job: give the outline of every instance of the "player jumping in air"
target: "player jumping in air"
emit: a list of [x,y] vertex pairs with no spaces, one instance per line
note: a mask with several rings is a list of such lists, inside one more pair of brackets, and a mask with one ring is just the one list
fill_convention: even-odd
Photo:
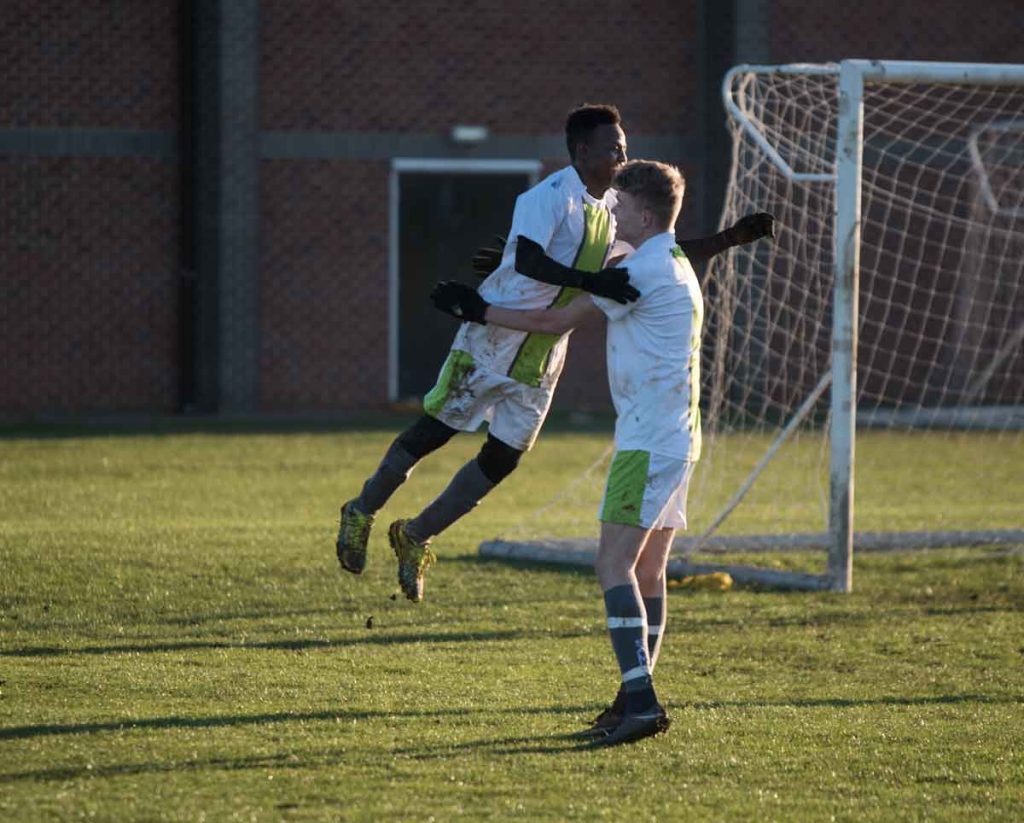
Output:
[[[488,436],[478,455],[462,467],[441,494],[414,518],[391,522],[387,535],[398,561],[398,581],[405,596],[416,603],[423,598],[423,572],[435,560],[428,543],[470,510],[517,467],[521,455],[531,448],[546,417],[564,361],[568,335],[530,333],[464,322],[457,333],[434,388],[424,397],[424,414],[392,443],[375,473],[366,480],[359,495],[342,505],[336,548],[341,568],[358,575],[365,568],[368,539],[375,515],[424,457],[444,445],[459,431],[476,431],[485,420],[489,423]],[[627,161],[626,139],[617,108],[605,105],[585,105],[569,113],[565,134],[572,164],[548,177],[517,198],[509,236],[530,238],[540,249],[533,256],[535,280],[517,273],[516,266],[527,264],[515,241],[508,244],[497,269],[480,286],[480,295],[492,304],[515,309],[541,309],[566,303],[581,290],[622,305],[638,297],[623,268],[606,268],[614,238],[612,178]],[[705,258],[738,244],[753,241],[771,232],[771,216],[758,214],[713,237],[688,242],[689,251]]]
[[[574,299],[567,307],[519,312],[491,305],[471,287],[451,282],[439,284],[431,295],[436,307],[465,320],[540,334],[564,334],[592,316],[607,316],[607,363],[610,387],[616,412],[615,448],[600,514],[601,528],[596,570],[604,595],[608,626],[622,679],[617,699],[581,734],[607,746],[651,736],[667,728],[670,721],[655,694],[652,675],[665,627],[666,568],[675,528],[685,528],[688,483],[701,450],[699,353],[703,306],[700,288],[689,261],[677,243],[672,229],[681,206],[684,184],[681,173],[670,165],[634,160],[619,171],[614,182],[618,197],[614,211],[619,237],[637,249],[623,261],[641,295],[636,302],[625,305],[600,297]],[[523,274],[534,273],[530,266],[523,266]],[[519,236],[520,246],[530,242]]]

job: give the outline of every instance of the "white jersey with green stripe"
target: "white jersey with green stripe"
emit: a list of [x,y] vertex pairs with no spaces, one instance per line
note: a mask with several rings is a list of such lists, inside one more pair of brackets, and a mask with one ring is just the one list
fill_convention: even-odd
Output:
[[[601,200],[591,196],[574,168],[569,166],[549,176],[517,198],[507,245],[500,265],[479,287],[478,292],[491,304],[510,309],[541,309],[565,304],[578,294],[578,290],[548,285],[523,276],[515,271],[516,236],[523,235],[537,242],[554,261],[582,270],[594,272],[604,267],[614,240],[614,219],[611,214],[615,194],[610,189]],[[496,326],[465,323],[459,329],[451,349],[468,353],[476,366],[509,376],[521,383],[532,386],[554,386],[563,367],[568,335],[530,334]]]
[[703,313],[703,303],[699,285],[691,265],[677,245],[672,231],[650,238],[620,264],[629,270],[630,281],[642,294],[635,303],[625,305],[594,296],[594,303],[607,315],[607,361],[610,387],[617,415],[615,442],[618,451],[637,450],[693,461],[700,459],[701,443],[699,400],[700,374],[700,342]]

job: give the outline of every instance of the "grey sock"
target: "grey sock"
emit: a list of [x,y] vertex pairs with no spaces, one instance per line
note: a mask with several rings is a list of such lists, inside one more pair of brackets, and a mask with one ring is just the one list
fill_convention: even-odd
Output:
[[635,585],[624,584],[607,589],[604,593],[609,632],[622,677],[622,686],[627,693],[651,689],[652,683],[647,647],[646,620],[643,604]]
[[405,530],[414,539],[421,542],[428,540],[443,531],[464,515],[476,507],[482,498],[496,485],[486,478],[475,457],[457,472],[443,492],[416,517],[408,522]]
[[648,629],[647,640],[652,672],[656,665],[664,633],[666,613],[664,606],[665,601],[663,597],[644,597],[643,601],[648,621]]
[[365,483],[361,493],[355,502],[355,507],[365,514],[374,515],[384,505],[394,492],[408,477],[418,460],[395,441],[389,448],[376,472]]

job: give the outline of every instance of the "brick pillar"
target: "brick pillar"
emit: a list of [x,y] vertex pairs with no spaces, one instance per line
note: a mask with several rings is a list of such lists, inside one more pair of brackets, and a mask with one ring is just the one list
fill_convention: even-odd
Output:
[[185,292],[188,304],[184,307],[190,318],[186,325],[191,373],[185,380],[193,396],[183,398],[185,409],[234,413],[257,411],[259,399],[258,348],[259,321],[258,232],[258,104],[259,0],[186,0],[184,36],[189,39],[190,66],[186,66],[191,127],[186,142],[189,212],[191,248],[186,250],[186,280],[193,280]]

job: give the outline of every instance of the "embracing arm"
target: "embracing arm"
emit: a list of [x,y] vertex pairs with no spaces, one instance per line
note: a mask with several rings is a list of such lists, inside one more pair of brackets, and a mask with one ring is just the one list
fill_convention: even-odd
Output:
[[436,308],[460,320],[484,324],[491,323],[507,328],[536,333],[562,334],[582,323],[587,317],[603,314],[588,296],[580,296],[562,308],[530,310],[515,310],[492,306],[473,288],[454,281],[444,281],[436,285],[429,296]]
[[700,264],[722,252],[739,245],[744,245],[765,237],[774,237],[774,217],[766,212],[744,216],[732,226],[714,235],[705,238],[686,240],[677,240],[678,244],[692,264]]
[[534,310],[511,310],[489,305],[485,313],[486,322],[512,329],[535,333],[562,334],[583,323],[588,317],[601,316],[602,312],[588,296],[579,296],[564,307]]
[[548,256],[542,246],[523,234],[516,237],[515,268],[519,273],[532,279],[552,285],[579,289],[625,304],[637,300],[640,294],[629,282],[628,270],[624,268],[607,267],[596,272],[588,272],[572,268],[559,263]]

